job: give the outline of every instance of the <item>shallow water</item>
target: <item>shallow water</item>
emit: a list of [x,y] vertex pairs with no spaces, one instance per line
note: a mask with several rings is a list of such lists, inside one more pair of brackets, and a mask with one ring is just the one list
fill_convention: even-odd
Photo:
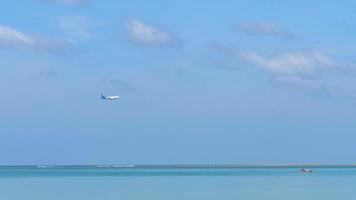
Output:
[[160,168],[97,168],[93,167],[77,168],[40,168],[30,167],[18,168],[12,167],[10,168],[0,168],[0,199],[9,200],[76,200],[80,199],[87,200],[193,200],[201,199],[208,200],[218,199],[222,200],[226,199],[249,200],[315,200],[319,199],[326,200],[353,199],[356,195],[356,168],[316,168],[314,173],[308,174],[300,174],[296,168],[199,168],[190,169],[184,168],[172,168],[168,169]]

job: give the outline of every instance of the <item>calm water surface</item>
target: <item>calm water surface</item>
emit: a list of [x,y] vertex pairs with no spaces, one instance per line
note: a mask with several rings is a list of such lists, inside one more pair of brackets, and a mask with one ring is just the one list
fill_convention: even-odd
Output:
[[232,169],[172,169],[102,168],[31,168],[0,168],[0,200],[107,200],[226,200],[234,199],[239,200],[331,200],[356,199],[356,168],[318,168],[313,174],[300,174],[297,168],[275,169],[260,168]]

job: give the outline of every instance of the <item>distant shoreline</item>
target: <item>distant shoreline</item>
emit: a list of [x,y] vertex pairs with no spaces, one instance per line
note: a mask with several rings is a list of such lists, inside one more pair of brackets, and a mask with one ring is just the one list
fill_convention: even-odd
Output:
[[171,169],[176,168],[180,168],[184,169],[185,168],[189,169],[200,168],[207,168],[205,169],[213,168],[211,169],[218,168],[231,168],[242,169],[247,168],[249,169],[254,168],[258,169],[259,168],[280,168],[278,169],[285,168],[301,168],[305,167],[310,168],[356,168],[356,164],[99,164],[97,165],[0,165],[0,169],[5,168],[139,168],[145,168],[147,169],[152,168]]

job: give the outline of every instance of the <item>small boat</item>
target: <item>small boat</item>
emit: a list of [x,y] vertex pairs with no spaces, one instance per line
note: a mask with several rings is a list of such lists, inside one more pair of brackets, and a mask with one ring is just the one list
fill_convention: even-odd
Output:
[[302,173],[311,173],[314,171],[311,169],[302,168],[300,171]]

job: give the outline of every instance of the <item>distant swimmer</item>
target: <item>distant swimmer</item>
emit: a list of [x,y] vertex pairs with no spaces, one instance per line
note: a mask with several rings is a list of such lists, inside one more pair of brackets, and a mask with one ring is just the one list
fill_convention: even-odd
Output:
[[302,173],[311,173],[314,171],[311,169],[302,168],[300,171]]
[[107,96],[101,95],[101,99],[106,100],[117,100],[121,98],[118,96]]

